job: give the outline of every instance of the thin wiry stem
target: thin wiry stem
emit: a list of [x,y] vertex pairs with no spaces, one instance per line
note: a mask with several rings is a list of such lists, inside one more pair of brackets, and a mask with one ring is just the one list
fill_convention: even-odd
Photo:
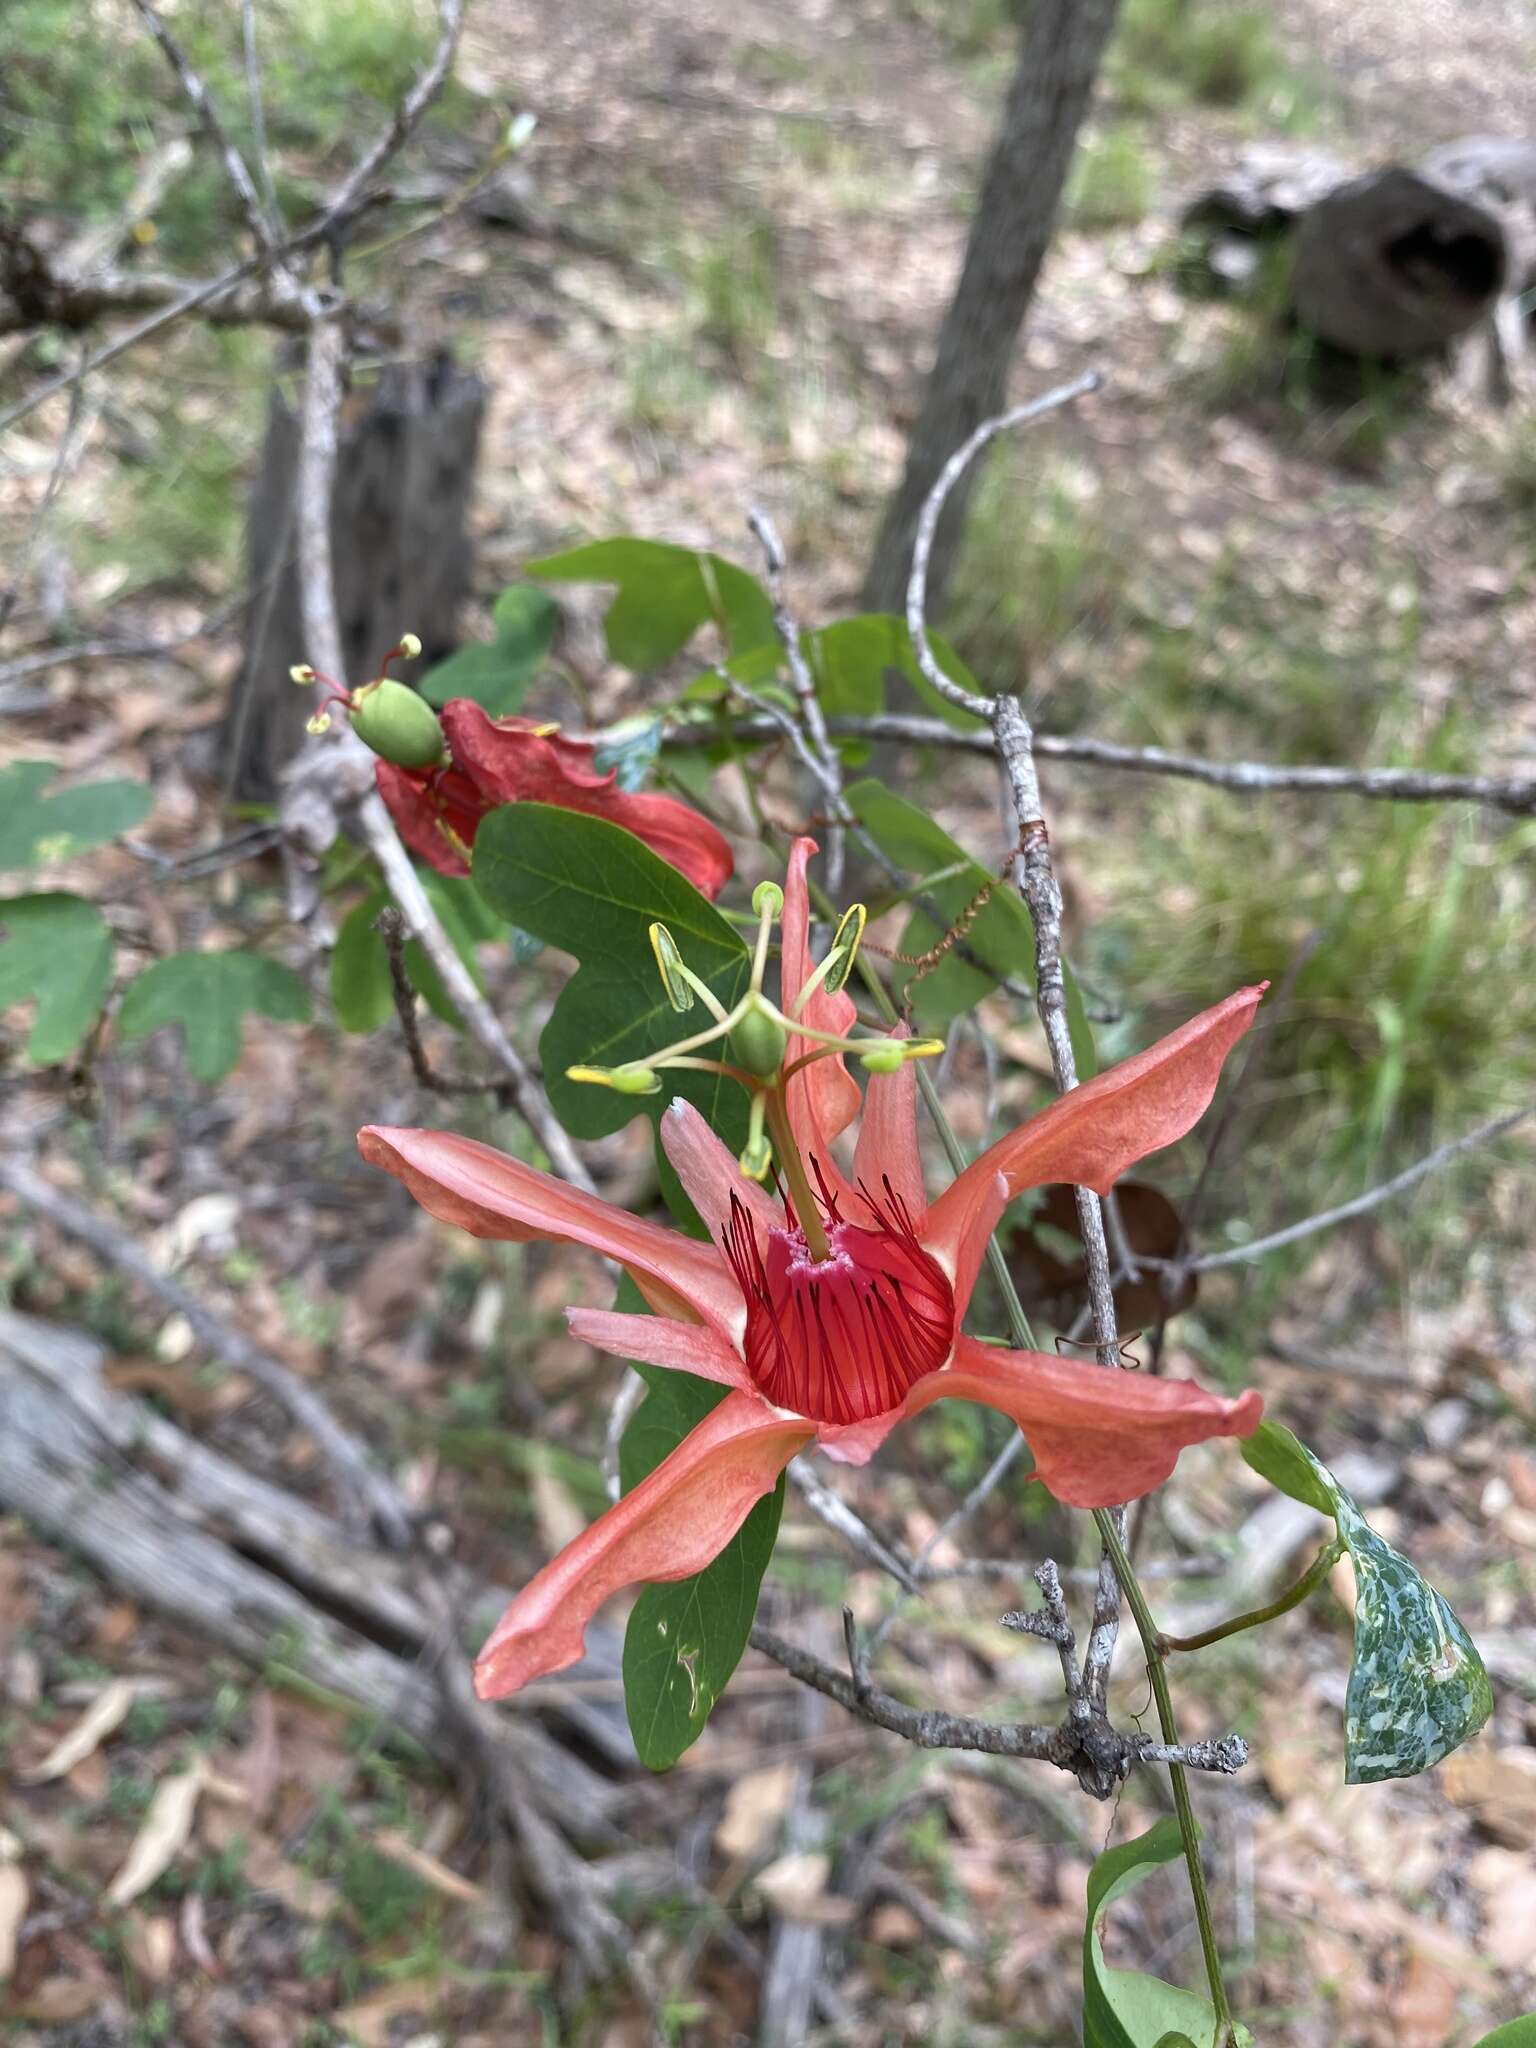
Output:
[[[1536,816],[1536,776],[1497,777],[1390,767],[1358,768],[1325,764],[1286,765],[1252,761],[1222,761],[1156,747],[1132,747],[1081,735],[1034,733],[1035,756],[1122,771],[1186,779],[1242,794],[1285,792],[1350,795],[1389,802],[1473,802],[1517,816]],[[826,721],[831,737],[895,741],[991,757],[996,750],[988,730],[953,726],[935,718],[891,712],[872,716],[833,716]],[[718,726],[698,724],[672,726],[663,743],[670,748],[700,747],[718,742]],[[730,736],[743,741],[772,738],[776,729],[767,716],[734,720]]]

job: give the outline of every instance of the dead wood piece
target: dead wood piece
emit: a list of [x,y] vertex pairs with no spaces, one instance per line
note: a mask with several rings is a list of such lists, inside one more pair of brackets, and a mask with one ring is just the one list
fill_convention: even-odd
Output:
[[[441,1652],[441,1623],[407,1564],[354,1543],[320,1512],[199,1443],[137,1400],[113,1391],[101,1379],[104,1348],[88,1337],[9,1313],[0,1314],[0,1505],[23,1516],[41,1536],[80,1553],[107,1581],[171,1620],[262,1669],[276,1656],[303,1676],[395,1724],[452,1769],[462,1758],[462,1727],[422,1659]],[[594,1846],[611,1843],[623,1787],[595,1772],[529,1715],[489,1721],[527,1775],[530,1797],[550,1826]],[[453,1611],[481,1616],[501,1604],[504,1596],[462,1576],[443,1575]],[[557,1691],[541,1696],[540,1712],[564,1713]],[[590,1701],[575,1709],[584,1733],[594,1715]]]
[[[467,521],[486,395],[482,381],[441,353],[427,362],[394,364],[349,399],[341,417],[330,532],[343,660],[337,674],[356,682],[377,674],[382,659],[408,629],[424,642],[420,665],[397,664],[393,672],[408,680],[455,646],[459,610],[469,587],[472,558]],[[247,544],[253,590],[274,592],[271,603],[253,603],[247,629],[244,670],[236,684],[223,740],[226,782],[240,796],[266,799],[273,795],[279,771],[297,750],[315,703],[288,680],[291,666],[315,657],[305,642],[297,563],[300,535],[293,513],[301,428],[280,381],[274,386],[258,475],[251,499]]]
[[1307,209],[1296,230],[1291,291],[1295,315],[1305,329],[1352,356],[1389,360],[1407,360],[1437,353],[1490,314],[1503,291],[1510,263],[1502,223],[1488,207],[1423,172],[1396,165],[1347,182]]

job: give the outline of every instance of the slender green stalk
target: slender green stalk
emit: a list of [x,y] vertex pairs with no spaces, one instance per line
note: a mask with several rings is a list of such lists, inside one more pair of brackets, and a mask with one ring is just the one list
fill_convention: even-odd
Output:
[[[1218,2022],[1220,2048],[1226,2048],[1233,2038],[1233,2020],[1226,1994],[1210,1904],[1198,1843],[1198,1833],[1185,1770],[1181,1765],[1169,1763],[1168,1771],[1183,1847],[1211,2000]],[[1164,1741],[1175,1746],[1179,1738],[1158,1630],[1110,1509],[1094,1510],[1094,1520],[1113,1563],[1141,1640]]]
[[1267,1623],[1302,1603],[1323,1581],[1346,1550],[1342,1539],[1336,1539],[1321,1551],[1303,1576],[1268,1605],[1242,1614],[1187,1637],[1159,1636],[1161,1651],[1193,1651],[1213,1644],[1238,1633]]

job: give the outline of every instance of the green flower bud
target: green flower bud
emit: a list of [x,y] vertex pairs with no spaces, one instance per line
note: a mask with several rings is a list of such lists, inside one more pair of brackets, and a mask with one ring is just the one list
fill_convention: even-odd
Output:
[[782,1024],[767,1009],[754,1006],[748,1008],[730,1034],[730,1055],[734,1062],[755,1076],[769,1078],[777,1074],[783,1062],[787,1047],[787,1035]]
[[880,1074],[895,1073],[905,1064],[905,1052],[901,1042],[877,1041],[866,1050],[860,1050],[857,1056],[867,1071]]
[[432,707],[411,688],[393,679],[384,678],[356,690],[352,711],[352,725],[359,738],[382,759],[406,769],[423,770],[440,764],[445,754],[443,730]]

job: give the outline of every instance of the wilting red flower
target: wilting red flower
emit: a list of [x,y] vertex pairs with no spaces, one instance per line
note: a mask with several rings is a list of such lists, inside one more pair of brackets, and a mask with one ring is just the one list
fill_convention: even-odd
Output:
[[[708,1244],[634,1216],[471,1139],[433,1131],[369,1128],[359,1134],[363,1157],[397,1175],[431,1214],[487,1239],[580,1241],[627,1268],[655,1315],[571,1309],[571,1330],[614,1356],[687,1371],[732,1391],[646,1478],[533,1578],[512,1603],[480,1655],[475,1678],[482,1697],[500,1697],[581,1657],[586,1622],[606,1597],[626,1586],[696,1574],[718,1554],[793,1456],[813,1441],[844,1462],[865,1463],[896,1423],[946,1396],[974,1400],[1010,1415],[1029,1441],[1039,1477],[1063,1503],[1089,1509],[1138,1497],[1169,1477],[1183,1447],[1209,1438],[1250,1434],[1261,1417],[1257,1393],[1228,1401],[1195,1385],[982,1343],[961,1330],[988,1239],[1007,1204],[1023,1190],[1058,1181],[1106,1191],[1127,1167],[1186,1133],[1209,1103],[1227,1053],[1249,1025],[1263,988],[1246,988],[1144,1051],[1070,1093],[983,1153],[930,1207],[919,1162],[913,1068],[871,1075],[849,1176],[836,1161],[832,1143],[860,1114],[860,1089],[837,1056],[792,1069],[812,1042],[791,1036],[779,1079],[789,1126],[819,1190],[816,1257],[792,1200],[756,1185],[692,1106],[676,1100],[661,1120],[666,1152],[711,1235]],[[814,843],[801,839],[792,854],[783,907],[782,1010],[789,1017],[810,972],[805,867]],[[851,999],[819,987],[797,1015],[810,1029],[845,1037],[855,1017]]]
[[451,755],[449,766],[414,770],[380,759],[376,769],[378,787],[407,846],[438,871],[455,876],[469,874],[469,856],[480,821],[493,809],[512,802],[537,801],[602,817],[633,832],[712,900],[734,870],[727,840],[710,822],[679,800],[663,794],[625,792],[616,787],[616,773],[593,770],[596,742],[571,740],[527,718],[494,719],[472,699],[453,699],[442,708],[441,722]]

